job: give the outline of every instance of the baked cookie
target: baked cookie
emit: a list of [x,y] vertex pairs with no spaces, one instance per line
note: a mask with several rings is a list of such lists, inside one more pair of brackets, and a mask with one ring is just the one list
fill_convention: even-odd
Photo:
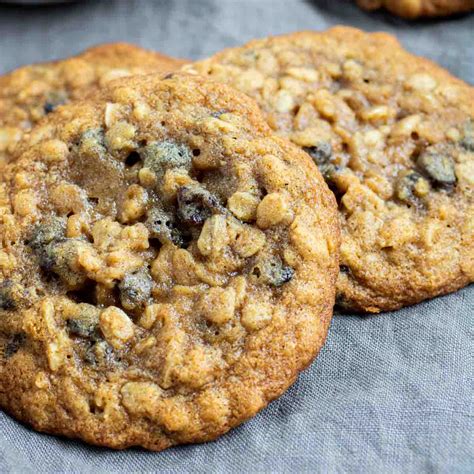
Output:
[[474,96],[472,88],[429,61],[407,53],[392,36],[382,33],[368,34],[352,28],[338,27],[322,33],[306,32],[253,41],[243,47],[227,50],[187,68],[215,80],[228,83],[256,99],[273,129],[307,151],[317,164],[338,199],[342,231],[341,270],[338,285],[338,302],[343,308],[372,312],[392,310],[461,288],[474,280],[474,212],[473,208],[474,164]]
[[412,19],[420,17],[426,17],[445,16],[458,13],[462,13],[470,11],[474,9],[474,0],[356,0],[357,4],[362,8],[368,10],[375,10],[384,8],[394,14],[405,18]]
[[96,98],[60,107],[32,130],[17,148],[19,155],[6,168],[6,179],[1,190],[0,315],[0,405],[12,415],[42,431],[81,438],[87,442],[117,448],[139,445],[158,451],[174,444],[211,440],[252,416],[287,389],[322,347],[330,323],[338,268],[339,237],[336,202],[308,155],[290,143],[272,134],[253,100],[225,86],[187,75],[154,76],[148,75],[113,81]]
[[57,106],[82,97],[113,79],[135,74],[172,71],[182,65],[185,61],[172,58],[125,43],[117,43],[98,46],[87,50],[78,56],[56,62],[26,66],[0,77],[0,167],[6,162],[16,142],[21,138],[22,134]]

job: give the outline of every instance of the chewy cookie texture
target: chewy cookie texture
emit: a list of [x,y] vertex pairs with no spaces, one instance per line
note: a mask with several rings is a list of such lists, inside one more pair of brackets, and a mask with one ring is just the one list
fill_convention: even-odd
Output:
[[273,135],[253,101],[226,86],[193,76],[177,74],[162,78],[153,74],[114,81],[92,98],[63,106],[52,112],[19,142],[14,159],[5,168],[0,193],[0,276],[0,406],[9,413],[43,431],[79,438],[91,443],[118,448],[137,445],[158,451],[175,444],[211,440],[252,416],[287,389],[318,352],[325,339],[331,317],[338,266],[339,235],[336,202],[308,155],[287,141]]
[[0,169],[8,159],[15,145],[28,130],[43,117],[59,106],[72,100],[76,100],[96,90],[111,80],[126,76],[141,74],[172,71],[182,65],[185,61],[172,58],[125,43],[115,43],[94,47],[75,57],[55,62],[26,66],[0,77]]
[[362,9],[373,10],[384,8],[392,13],[405,18],[412,19],[422,17],[427,17],[444,16],[458,13],[462,13],[474,10],[474,0],[355,0]]
[[337,198],[342,229],[341,264],[338,286],[338,303],[341,308],[372,312],[395,309],[461,288],[474,280],[474,88],[453,77],[435,64],[407,53],[392,36],[382,33],[368,34],[352,28],[338,27],[322,33],[305,32],[253,41],[243,47],[226,50],[209,59],[184,68],[231,85],[256,99],[272,129],[301,147],[312,157]]

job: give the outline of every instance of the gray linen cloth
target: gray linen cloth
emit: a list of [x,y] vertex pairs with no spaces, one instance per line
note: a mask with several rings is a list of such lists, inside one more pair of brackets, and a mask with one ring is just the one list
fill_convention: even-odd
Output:
[[[318,359],[287,393],[252,420],[213,443],[173,448],[162,453],[151,453],[137,449],[120,452],[91,447],[79,442],[38,434],[0,413],[0,471],[14,473],[45,472],[251,472],[408,473],[423,472],[474,473],[473,344],[474,291],[472,286],[457,293],[396,312],[374,316],[335,316],[327,343]],[[336,24],[347,24],[373,31],[380,30],[396,33],[407,49],[436,61],[466,81],[472,81],[474,69],[473,15],[441,21],[406,22],[384,14],[370,14],[359,11],[350,1],[216,0],[121,1],[81,2],[42,7],[19,7],[0,5],[0,74],[23,64],[68,56],[96,43],[123,40],[160,50],[171,55],[197,59],[253,38],[305,29],[323,29]]]

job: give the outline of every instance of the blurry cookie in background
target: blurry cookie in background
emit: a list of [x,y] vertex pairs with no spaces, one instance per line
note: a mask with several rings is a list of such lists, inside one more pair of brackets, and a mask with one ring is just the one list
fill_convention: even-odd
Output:
[[172,71],[184,63],[185,61],[173,58],[132,45],[123,43],[101,45],[89,49],[77,56],[54,62],[24,66],[0,77],[0,168],[8,159],[9,154],[24,132],[28,130],[43,117],[60,105],[82,97],[104,85],[110,80],[130,75]]
[[382,33],[369,34],[353,28],[337,27],[324,32],[304,32],[253,41],[242,47],[225,50],[208,59],[183,67],[212,79],[229,84],[256,99],[272,129],[301,147],[312,157],[338,200],[342,230],[341,265],[338,283],[338,303],[343,309],[372,312],[392,310],[459,289],[474,280],[474,89],[432,62],[407,53],[393,36]]
[[375,10],[383,8],[394,14],[404,18],[411,19],[422,17],[436,17],[468,12],[474,9],[474,0],[356,0],[357,4],[362,8],[368,10]]
[[0,407],[38,430],[79,438],[98,445],[120,448],[136,445],[159,451],[175,444],[212,440],[249,418],[283,393],[318,353],[325,340],[332,315],[338,269],[339,233],[336,201],[308,154],[272,133],[254,101],[231,88],[193,75],[142,75],[111,82],[92,98],[68,104],[50,113],[16,147],[17,156],[5,167],[0,197]]

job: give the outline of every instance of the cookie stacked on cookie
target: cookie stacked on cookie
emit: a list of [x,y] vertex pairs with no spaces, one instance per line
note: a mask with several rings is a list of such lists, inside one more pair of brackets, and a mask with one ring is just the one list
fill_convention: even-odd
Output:
[[209,59],[184,67],[209,78],[229,84],[256,99],[271,127],[280,135],[289,139],[312,157],[338,200],[342,230],[341,269],[338,281],[338,303],[344,309],[371,312],[392,310],[461,288],[474,280],[474,90],[429,61],[407,53],[392,36],[382,33],[368,34],[352,28],[338,27],[322,33],[306,32],[254,41],[240,48],[226,50]]
[[211,440],[247,419],[284,391],[322,348],[331,319],[338,265],[339,237],[335,200],[309,156],[290,142],[273,135],[253,100],[228,87],[186,74],[137,76],[113,82],[91,97],[57,108],[22,138],[4,171],[0,194],[2,223],[0,306],[0,404],[9,413],[43,431],[81,438],[91,443],[118,448],[139,445],[156,451],[178,443]]
[[9,156],[22,135],[33,127],[39,120],[59,106],[73,100],[77,100],[93,92],[111,80],[127,76],[171,71],[186,62],[124,43],[114,43],[91,48],[76,57],[52,63],[37,64],[20,68],[10,73],[0,77],[0,167],[9,160]]

